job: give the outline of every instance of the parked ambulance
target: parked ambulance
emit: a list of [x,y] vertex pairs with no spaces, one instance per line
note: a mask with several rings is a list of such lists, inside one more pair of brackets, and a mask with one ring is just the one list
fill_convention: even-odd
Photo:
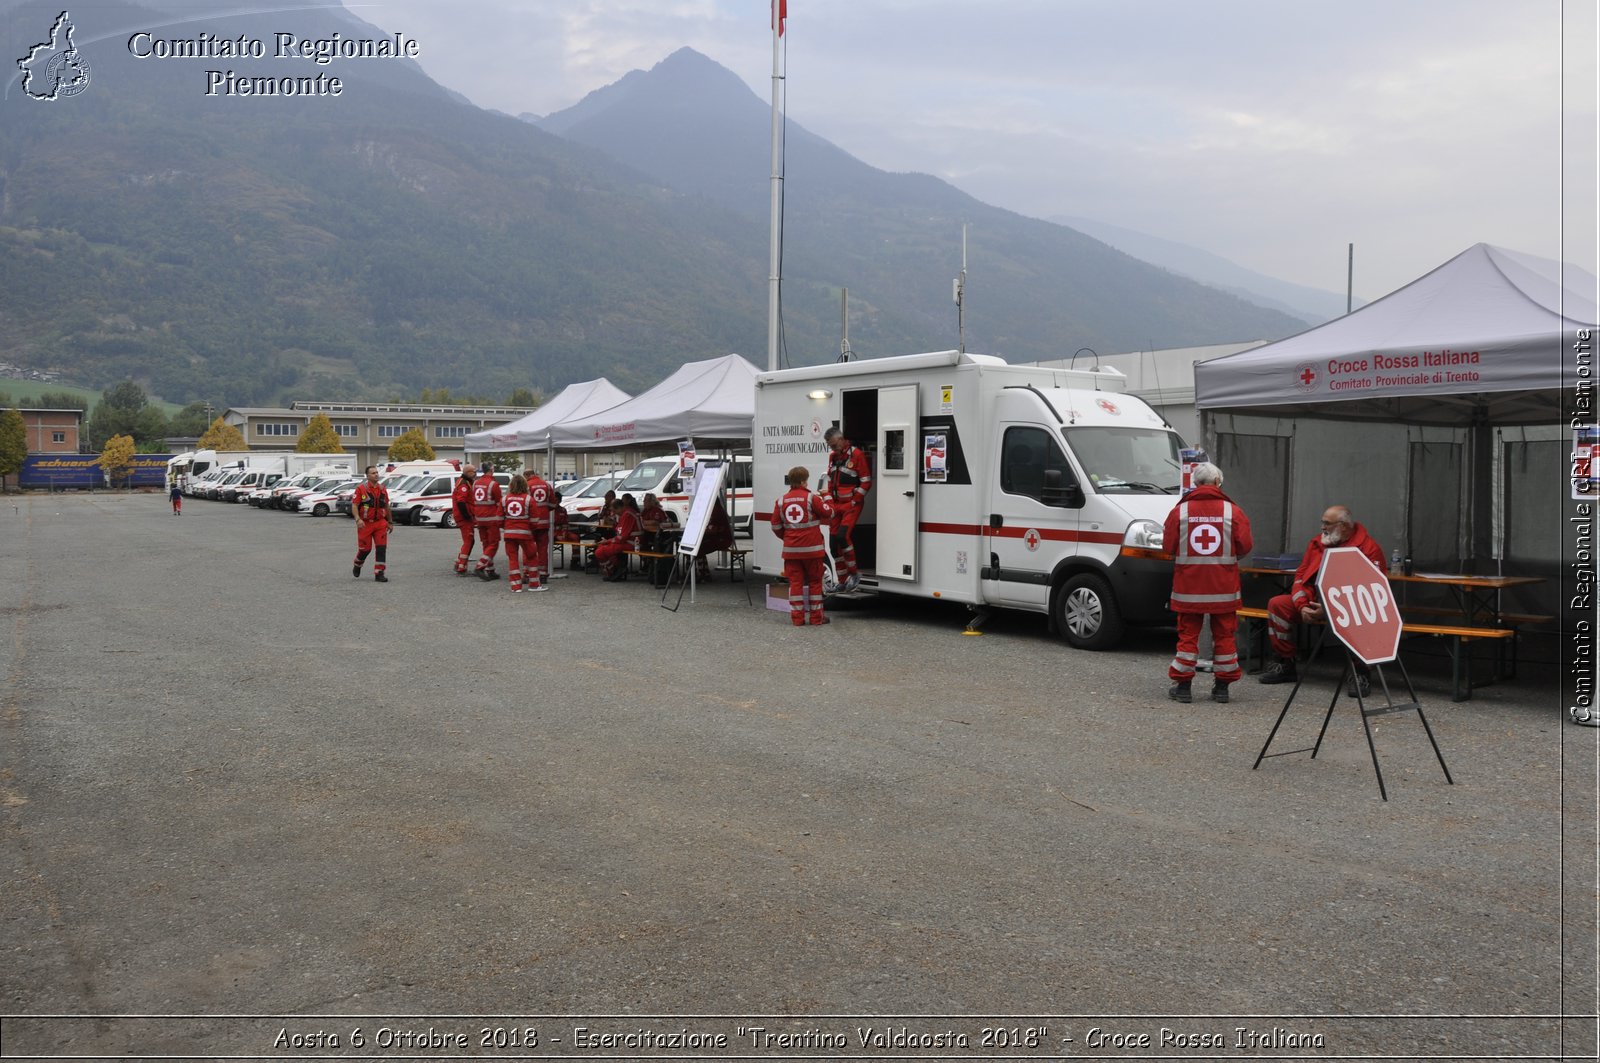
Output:
[[[835,424],[871,458],[874,481],[854,537],[864,590],[967,603],[975,612],[998,606],[1046,614],[1055,630],[1076,648],[1101,649],[1117,643],[1126,624],[1167,623],[1173,564],[1161,548],[1163,521],[1179,498],[1181,438],[1147,404],[1120,392],[1126,380],[1113,369],[1069,370],[1009,365],[996,357],[949,351],[759,373],[754,424],[756,522],[770,522],[770,505],[785,492],[784,474],[795,465],[809,468],[813,490],[820,488],[827,465],[826,428]],[[774,578],[782,573],[780,538],[757,532],[753,568]]]

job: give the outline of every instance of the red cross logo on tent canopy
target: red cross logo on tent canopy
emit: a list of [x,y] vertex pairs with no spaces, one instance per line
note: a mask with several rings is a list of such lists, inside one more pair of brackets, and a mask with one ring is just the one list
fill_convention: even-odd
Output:
[[1318,579],[1327,620],[1335,635],[1362,661],[1369,664],[1385,663],[1396,659],[1402,621],[1387,578],[1359,549],[1341,546],[1325,551]]
[[1190,533],[1189,542],[1192,553],[1199,556],[1209,556],[1217,553],[1222,545],[1222,536],[1220,531],[1215,525],[1208,523],[1202,523],[1193,527]]
[[1028,528],[1024,534],[1023,539],[1029,551],[1036,550],[1041,539],[1040,533],[1036,529]]
[[1295,387],[1302,392],[1309,392],[1315,389],[1318,378],[1317,368],[1314,363],[1307,362],[1295,367]]

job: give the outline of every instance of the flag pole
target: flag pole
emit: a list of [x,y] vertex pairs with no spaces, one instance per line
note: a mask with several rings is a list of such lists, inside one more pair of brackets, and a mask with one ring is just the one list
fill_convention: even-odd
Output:
[[770,257],[769,264],[767,369],[778,370],[779,309],[780,275],[781,268],[780,219],[782,196],[781,115],[780,105],[782,82],[780,39],[786,14],[786,0],[771,0],[773,37],[772,104],[770,202]]

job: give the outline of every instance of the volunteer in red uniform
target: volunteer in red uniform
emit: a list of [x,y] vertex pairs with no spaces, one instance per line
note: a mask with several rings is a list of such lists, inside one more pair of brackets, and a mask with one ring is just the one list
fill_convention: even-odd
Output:
[[783,540],[782,552],[785,573],[788,579],[791,621],[794,626],[815,625],[827,624],[831,621],[824,615],[823,594],[823,578],[825,559],[823,530],[834,513],[827,499],[808,490],[809,472],[803,466],[791,468],[786,477],[790,490],[775,503],[771,520],[772,531]]
[[637,538],[640,528],[637,502],[631,494],[625,494],[617,501],[615,535],[595,548],[595,557],[605,574],[603,579],[609,582],[627,579],[627,566],[625,552],[637,549]]
[[1223,474],[1214,464],[1201,463],[1192,472],[1193,490],[1166,516],[1162,548],[1174,557],[1174,574],[1170,605],[1178,620],[1177,650],[1168,672],[1174,682],[1168,696],[1181,703],[1191,702],[1191,685],[1195,675],[1200,632],[1209,616],[1213,642],[1213,702],[1228,702],[1230,685],[1241,677],[1236,643],[1237,611],[1241,605],[1238,560],[1252,549],[1253,541],[1247,514],[1222,492]]
[[530,500],[530,525],[533,534],[530,546],[531,568],[536,575],[531,580],[533,590],[541,589],[540,580],[549,580],[550,512],[558,496],[552,486],[535,472],[528,470],[524,475]]
[[[1290,593],[1273,597],[1268,603],[1268,632],[1271,649],[1278,659],[1260,678],[1265,685],[1297,682],[1293,626],[1297,622],[1320,622],[1324,614],[1315,585],[1325,550],[1334,547],[1358,548],[1382,573],[1387,565],[1383,551],[1363,526],[1355,521],[1347,506],[1333,504],[1322,514],[1320,534],[1310,541],[1295,574]],[[1356,660],[1356,672],[1350,683],[1352,696],[1358,687],[1363,698],[1370,689],[1369,668]]]
[[471,490],[473,522],[478,534],[481,547],[481,555],[474,571],[484,581],[501,578],[494,568],[494,559],[500,543],[502,523],[501,505],[502,491],[487,464],[474,481]]
[[861,515],[867,493],[873,484],[870,463],[866,453],[852,444],[836,426],[831,426],[823,435],[830,449],[829,466],[824,493],[834,513],[830,526],[836,578],[842,591],[854,591],[859,584],[859,573],[853,543],[853,530]]
[[476,468],[470,463],[464,466],[453,488],[451,501],[453,517],[461,536],[461,546],[455,565],[457,575],[466,575],[475,538],[471,491],[476,475]]
[[669,517],[654,493],[646,493],[640,511],[641,539],[641,548],[647,550],[656,550],[659,544],[659,534],[663,524]]
[[538,591],[542,589],[539,570],[533,556],[534,532],[531,513],[533,505],[526,478],[520,473],[512,478],[509,488],[502,500],[503,534],[512,593],[522,593],[526,575],[529,590]]
[[376,582],[388,582],[386,574],[386,552],[389,532],[393,525],[393,517],[387,490],[379,481],[377,466],[368,466],[365,471],[366,480],[356,488],[352,498],[352,513],[357,524],[358,548],[352,569],[352,576],[360,579],[362,567],[368,555],[376,547],[374,573]]

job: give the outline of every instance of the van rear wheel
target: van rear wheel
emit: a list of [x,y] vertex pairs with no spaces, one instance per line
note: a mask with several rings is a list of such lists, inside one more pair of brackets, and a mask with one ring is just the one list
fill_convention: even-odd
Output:
[[1079,649],[1096,650],[1108,648],[1121,640],[1125,627],[1110,587],[1104,578],[1094,573],[1081,573],[1069,580],[1054,597],[1054,618],[1058,629],[1069,644]]

